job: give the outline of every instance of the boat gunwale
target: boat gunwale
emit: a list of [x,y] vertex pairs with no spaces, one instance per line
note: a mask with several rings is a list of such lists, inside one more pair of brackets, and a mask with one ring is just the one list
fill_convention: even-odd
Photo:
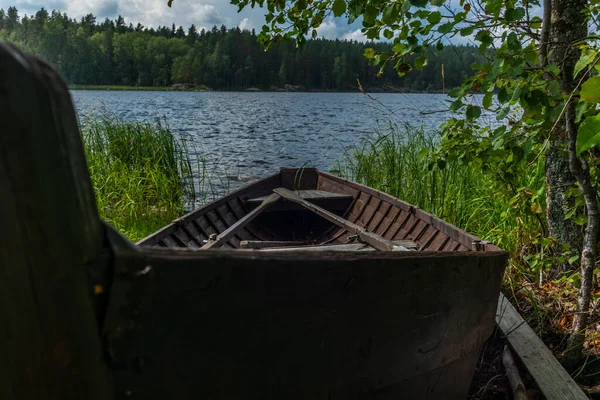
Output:
[[172,222],[147,236],[137,242],[136,245],[144,244],[144,242],[163,233],[166,235],[170,234],[179,224],[188,222],[191,218],[197,214],[201,214],[202,215],[210,211],[215,209],[222,204],[236,197],[240,194],[255,186],[280,176],[281,172],[273,174],[250,183],[231,192],[222,197],[217,198],[202,206],[195,209],[172,221]]
[[282,252],[272,251],[265,252],[252,249],[222,249],[211,249],[200,251],[190,248],[166,248],[158,246],[143,246],[143,254],[147,257],[161,259],[194,259],[237,258],[250,260],[265,259],[276,261],[292,260],[300,256],[308,262],[313,261],[322,261],[329,258],[337,260],[342,259],[352,260],[357,259],[364,259],[370,261],[396,259],[400,260],[430,258],[435,259],[445,257],[455,258],[460,257],[468,258],[479,257],[483,259],[501,257],[508,259],[508,252],[502,249],[485,251],[396,251],[354,252],[328,251],[314,252],[302,249]]
[[[136,245],[147,247],[156,246],[158,242],[175,231],[179,225],[187,223],[196,215],[203,215],[211,211],[237,197],[255,188],[260,189],[266,183],[272,180],[281,180],[282,174],[300,171],[313,173],[317,174],[317,189],[322,179],[330,180],[350,188],[357,192],[354,198],[353,204],[362,192],[399,208],[404,211],[412,214],[418,219],[430,225],[435,229],[447,235],[452,239],[466,247],[468,250],[434,251],[419,251],[410,253],[441,254],[467,253],[474,252],[471,248],[472,244],[477,241],[485,243],[484,249],[476,252],[481,253],[505,253],[505,251],[490,242],[486,242],[479,238],[432,214],[391,195],[365,185],[342,178],[315,168],[283,168],[278,172],[250,183],[189,212],[174,220],[169,224],[138,241]],[[186,250],[197,252],[199,249],[177,248],[177,251]],[[153,241],[153,244],[146,244],[147,241]],[[305,254],[309,252],[303,250],[299,250]],[[234,249],[238,251],[245,249]],[[245,250],[256,252],[256,250]],[[331,250],[337,254],[341,253]],[[156,238],[161,235],[161,239]]]
[[[342,178],[323,171],[317,171],[318,174],[326,178],[362,191],[381,200],[385,201],[400,208],[406,212],[410,213],[414,213],[415,217],[427,223],[430,223],[435,229],[439,230],[448,235],[453,239],[459,242],[471,250],[471,245],[473,241],[479,241],[483,242],[483,240],[430,213],[421,209],[417,206],[413,205],[384,192],[378,190],[365,185]],[[490,242],[486,242],[484,252],[499,251],[505,251]],[[455,251],[441,251],[441,253],[452,253]],[[427,251],[427,253],[432,253],[436,251]],[[471,240],[468,242],[464,239]]]

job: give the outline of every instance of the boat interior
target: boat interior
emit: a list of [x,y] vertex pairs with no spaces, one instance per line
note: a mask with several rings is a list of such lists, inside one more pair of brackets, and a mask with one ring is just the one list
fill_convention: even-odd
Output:
[[260,180],[185,215],[159,231],[140,241],[137,245],[196,250],[212,248],[233,249],[244,249],[256,251],[288,251],[292,250],[331,251],[431,251],[457,252],[477,250],[493,250],[497,248],[478,239],[418,208],[374,189],[313,169],[285,169],[276,174]]

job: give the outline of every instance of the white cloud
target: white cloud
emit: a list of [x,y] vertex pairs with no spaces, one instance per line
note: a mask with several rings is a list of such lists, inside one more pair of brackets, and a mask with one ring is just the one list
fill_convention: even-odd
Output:
[[136,26],[138,22],[147,27],[169,26],[173,23],[177,26],[181,25],[185,28],[192,24],[210,29],[214,25],[224,24],[231,28],[243,23],[249,26],[251,20],[254,28],[263,25],[265,9],[248,7],[240,13],[237,12],[238,8],[230,4],[230,0],[174,0],[171,9],[167,5],[167,0],[8,0],[0,0],[0,9],[5,9],[14,5],[18,8],[20,16],[33,15],[42,7],[50,11],[54,9],[67,13],[69,17],[78,19],[85,15],[90,13],[94,14],[100,23],[106,17],[113,19],[120,15],[124,17],[127,24],[132,23]]
[[[174,0],[170,9],[167,5],[167,0],[0,0],[0,8],[6,9],[11,6],[16,5],[21,16],[35,14],[42,6],[50,11],[54,9],[67,13],[69,17],[79,19],[87,14],[92,13],[97,17],[97,21],[101,22],[106,18],[115,19],[120,14],[125,20],[126,24],[131,23],[136,26],[138,22],[147,27],[169,26],[173,23],[177,26],[183,26],[186,30],[192,23],[199,29],[211,29],[213,25],[219,26],[223,24],[229,27],[239,26],[240,29],[260,30],[265,21],[264,16],[266,9],[258,7],[254,8],[248,7],[238,14],[238,7],[232,5],[229,0]],[[348,27],[346,18],[327,18],[317,29],[318,37],[323,37],[329,39],[342,39],[366,41],[359,28],[361,25],[360,18]]]
[[317,28],[318,36],[319,38],[336,39],[338,36],[336,22],[331,19],[329,19],[321,23],[319,27]]
[[365,35],[361,30],[362,29],[356,29],[356,30],[348,32],[342,35],[342,39],[345,40],[351,40],[361,42],[367,42],[368,40]]
[[239,26],[240,30],[246,30],[250,31],[255,28],[253,23],[251,22],[249,18],[245,18],[239,23],[238,28]]

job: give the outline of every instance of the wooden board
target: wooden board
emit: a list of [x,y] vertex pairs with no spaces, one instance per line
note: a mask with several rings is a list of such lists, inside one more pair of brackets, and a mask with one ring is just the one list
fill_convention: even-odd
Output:
[[534,379],[547,400],[582,400],[588,398],[550,351],[502,293],[499,300],[496,316],[497,324]]
[[[354,197],[351,195],[340,193],[336,193],[320,190],[300,190],[295,192],[302,198],[306,200],[323,199],[337,199],[342,198],[351,199]],[[260,203],[265,200],[269,196],[263,196],[247,200],[248,204],[256,203]]]
[[237,251],[168,252],[145,248],[145,264],[153,266],[146,301],[136,320],[143,332],[135,350],[145,361],[142,371],[126,370],[115,374],[117,392],[130,391],[133,399],[197,398],[216,399],[377,399],[464,400],[482,344],[491,334],[506,255],[502,253],[429,254],[420,252],[346,252],[334,253]]
[[212,248],[216,248],[220,247],[225,243],[239,231],[242,229],[260,214],[264,210],[276,202],[281,198],[276,194],[272,194],[262,200],[260,205],[240,219],[228,228],[219,234],[215,241],[209,240],[200,250],[206,250]]
[[98,215],[76,117],[67,85],[49,65],[35,57],[25,54],[8,44],[0,42],[0,119],[2,123],[0,143],[0,357],[2,364],[0,375],[0,400],[38,399],[51,400],[103,400],[112,399],[110,377],[103,360],[93,293],[87,280],[86,268],[103,264],[95,261],[103,256],[104,227]]
[[260,249],[278,247],[302,246],[308,243],[301,241],[265,241],[245,240],[240,243],[240,248],[245,249]]
[[[263,251],[342,251],[346,252],[351,251],[375,251],[376,249],[365,243],[356,242],[354,243],[326,245],[303,245],[299,244],[283,247],[286,245],[281,245],[277,248],[266,248],[265,246]],[[397,241],[391,241],[400,249],[397,251],[406,251],[417,250],[417,245],[413,242],[405,240],[399,240]],[[278,242],[282,244],[287,242]]]
[[334,251],[350,252],[357,251],[376,251],[376,249],[366,244],[362,243],[349,243],[351,244],[346,244],[315,246],[286,247],[284,248],[266,248],[260,251],[272,252],[279,251],[281,252],[284,251],[309,251],[313,252]]

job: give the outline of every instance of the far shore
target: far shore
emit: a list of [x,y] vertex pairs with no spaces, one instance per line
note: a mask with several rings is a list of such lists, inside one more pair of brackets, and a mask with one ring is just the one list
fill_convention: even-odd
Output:
[[[189,87],[183,88],[179,87],[151,86],[101,85],[69,85],[69,90],[87,90],[110,91],[161,91],[184,92],[287,92],[310,93],[361,93],[360,89],[338,91],[334,90],[310,89],[294,87],[293,89],[279,88],[264,89],[252,87],[247,89],[234,89],[230,90],[222,89],[215,90],[205,87]],[[423,94],[443,94],[443,91],[418,91],[403,89],[366,88],[366,93],[392,93]]]

